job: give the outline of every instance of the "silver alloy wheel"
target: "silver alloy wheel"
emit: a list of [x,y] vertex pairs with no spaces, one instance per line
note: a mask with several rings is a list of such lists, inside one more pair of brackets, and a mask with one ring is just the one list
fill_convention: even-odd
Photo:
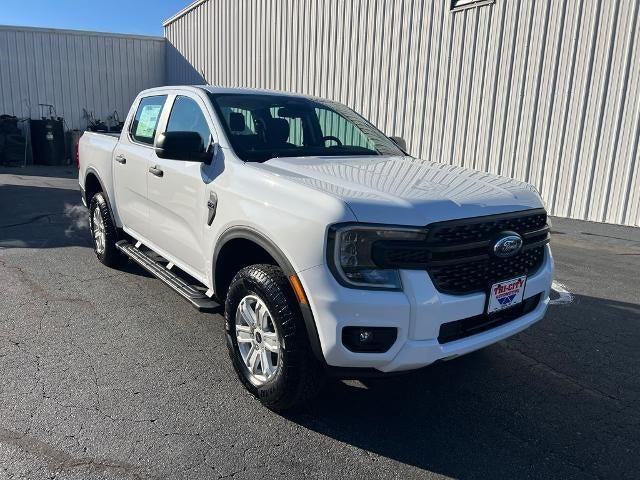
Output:
[[277,372],[279,368],[280,352],[280,344],[276,327],[268,309],[262,300],[254,295],[247,295],[238,304],[235,317],[235,328],[238,347],[244,363],[254,383],[260,385],[270,380]]
[[95,207],[93,215],[93,234],[95,242],[95,246],[97,254],[101,254],[104,252],[106,243],[106,235],[104,223],[101,214],[99,207]]

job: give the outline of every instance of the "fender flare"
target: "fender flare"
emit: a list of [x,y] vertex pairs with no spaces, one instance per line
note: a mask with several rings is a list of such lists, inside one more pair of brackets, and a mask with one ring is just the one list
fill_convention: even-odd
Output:
[[106,201],[109,208],[109,211],[112,223],[117,229],[117,224],[114,217],[112,204],[110,200],[109,196],[103,182],[98,172],[95,168],[91,167],[87,167],[85,172],[84,183],[84,188],[82,188],[82,194],[85,198],[87,208],[90,208],[91,199],[86,197],[86,179],[90,173],[96,177],[101,188],[101,192],[105,198]]
[[[257,244],[273,257],[278,265],[283,271],[287,277],[297,274],[291,263],[283,252],[274,242],[264,235],[253,228],[248,226],[236,226],[228,229],[220,236],[216,244],[214,251],[212,263],[212,272],[213,288],[216,292],[216,275],[215,275],[219,254],[224,245],[230,241],[236,239],[242,239],[251,241]],[[325,363],[323,354],[316,325],[310,305],[299,303],[311,348],[314,355],[320,362]]]

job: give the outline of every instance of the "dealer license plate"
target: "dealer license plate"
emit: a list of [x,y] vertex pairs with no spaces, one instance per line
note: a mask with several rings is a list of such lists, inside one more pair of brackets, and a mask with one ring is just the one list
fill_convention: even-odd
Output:
[[487,308],[487,313],[492,313],[512,307],[522,302],[526,280],[526,275],[512,279],[496,283],[491,286]]

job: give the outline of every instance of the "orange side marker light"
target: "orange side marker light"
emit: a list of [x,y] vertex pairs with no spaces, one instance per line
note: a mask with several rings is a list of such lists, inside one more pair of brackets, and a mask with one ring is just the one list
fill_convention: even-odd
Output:
[[301,283],[297,275],[290,275],[289,277],[290,283],[297,298],[300,304],[308,305],[308,301],[305,293]]

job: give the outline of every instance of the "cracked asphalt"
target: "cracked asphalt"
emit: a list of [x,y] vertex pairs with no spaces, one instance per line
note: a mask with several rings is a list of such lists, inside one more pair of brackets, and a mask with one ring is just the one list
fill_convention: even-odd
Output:
[[32,168],[20,170],[0,169],[0,479],[157,479],[260,478],[537,478],[638,478],[640,470],[640,229],[554,219],[553,245],[558,279],[573,295],[573,303],[553,305],[544,320],[525,332],[478,352],[404,376],[361,382],[332,382],[316,403],[283,417],[268,411],[242,389],[228,361],[221,316],[198,313],[169,289],[131,264],[120,271],[105,268],[93,257],[84,208],[80,207],[75,168]]

